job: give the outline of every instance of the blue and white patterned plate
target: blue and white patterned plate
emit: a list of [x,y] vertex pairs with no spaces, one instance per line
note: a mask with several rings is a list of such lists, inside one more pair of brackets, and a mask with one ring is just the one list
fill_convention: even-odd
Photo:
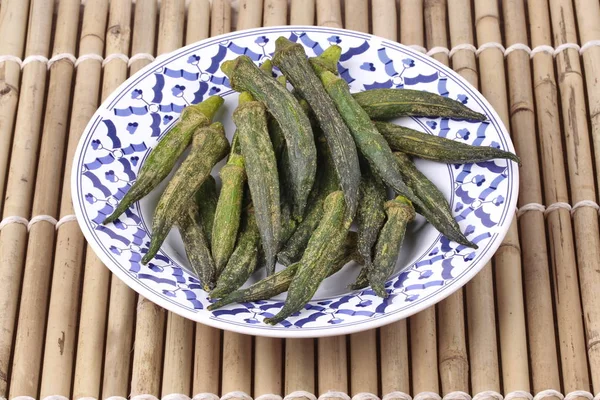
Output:
[[[230,138],[234,130],[231,114],[237,103],[237,94],[230,89],[228,80],[219,69],[222,62],[244,53],[258,64],[271,57],[276,38],[282,35],[304,45],[309,56],[318,55],[331,44],[338,44],[343,50],[339,71],[353,91],[376,88],[407,88],[429,91],[461,101],[469,107],[487,115],[488,122],[468,122],[449,119],[405,118],[396,121],[412,128],[472,145],[491,146],[514,151],[509,135],[496,113],[480,93],[451,70],[432,59],[399,44],[366,34],[338,29],[302,26],[286,26],[241,31],[201,41],[160,58],[130,78],[103,103],[87,126],[76,153],[72,173],[73,204],[83,233],[98,256],[117,276],[142,295],[171,311],[204,324],[247,334],[282,337],[312,337],[345,334],[381,326],[407,317],[438,302],[465,284],[489,261],[501,242],[513,218],[518,192],[518,168],[514,163],[501,160],[462,165],[450,165],[421,161],[417,165],[446,195],[462,230],[480,249],[475,250],[450,242],[420,217],[410,225],[396,272],[387,284],[389,299],[378,298],[370,289],[351,292],[346,288],[358,274],[359,266],[350,264],[322,284],[314,299],[302,311],[276,326],[267,326],[261,319],[277,314],[285,297],[251,303],[235,304],[213,312],[205,310],[210,302],[190,268],[177,229],[172,231],[155,259],[145,266],[139,262],[149,244],[153,211],[166,182],[128,210],[116,223],[104,226],[100,223],[131,186],[141,165],[158,140],[174,125],[184,107],[216,94],[224,97],[226,103],[216,118],[223,122]],[[216,178],[223,162],[213,170]]]

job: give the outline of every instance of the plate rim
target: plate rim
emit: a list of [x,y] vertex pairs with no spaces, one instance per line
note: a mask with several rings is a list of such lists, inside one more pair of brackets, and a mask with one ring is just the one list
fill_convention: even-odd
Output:
[[[480,272],[496,253],[509,230],[512,223],[516,209],[520,187],[519,178],[519,167],[512,168],[511,172],[513,183],[512,195],[507,201],[508,213],[505,218],[505,223],[499,227],[497,238],[476,265],[444,286],[446,289],[410,308],[404,311],[375,319],[369,319],[364,322],[327,329],[281,328],[266,329],[221,321],[204,310],[192,313],[176,303],[167,301],[144,288],[138,281],[134,279],[105,256],[98,243],[88,229],[83,212],[76,204],[77,197],[78,161],[84,150],[85,136],[96,122],[99,110],[107,108],[130,84],[148,71],[156,69],[158,65],[187,50],[209,41],[217,43],[233,36],[280,30],[291,32],[298,31],[320,31],[331,33],[359,35],[395,47],[399,47],[421,60],[425,54],[417,51],[409,46],[371,34],[347,29],[306,25],[279,25],[241,30],[207,38],[190,44],[156,57],[154,61],[132,75],[119,85],[105,100],[101,102],[80,135],[72,161],[70,183],[72,205],[78,223],[87,243],[106,267],[130,288],[159,306],[185,318],[209,326],[242,334],[250,334],[256,336],[286,338],[308,338],[325,337],[350,334],[380,327],[405,319],[440,302],[467,284],[476,274]],[[477,95],[478,99],[488,108],[490,121],[496,124],[499,131],[504,137],[509,151],[516,151],[508,129],[494,108],[484,95],[468,81],[453,70],[432,57],[428,57],[427,61],[459,81]]]

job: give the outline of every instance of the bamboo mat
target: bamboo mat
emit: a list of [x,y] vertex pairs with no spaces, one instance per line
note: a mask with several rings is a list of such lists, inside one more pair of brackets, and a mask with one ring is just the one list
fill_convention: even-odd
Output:
[[[3,192],[0,249],[0,397],[70,398],[211,399],[279,399],[368,400],[380,397],[391,400],[504,400],[591,400],[600,389],[600,242],[595,172],[600,166],[600,5],[598,0],[305,0],[190,0],[89,0],[2,0],[0,4],[0,188]],[[492,262],[465,287],[436,306],[403,321],[378,329],[344,337],[292,340],[253,337],[215,330],[169,313],[141,297],[111,275],[86,245],[73,214],[70,196],[71,161],[81,133],[101,101],[129,76],[159,55],[204,38],[237,29],[291,23],[341,27],[368,32],[409,45],[452,67],[485,94],[505,123],[523,161],[518,216]]]

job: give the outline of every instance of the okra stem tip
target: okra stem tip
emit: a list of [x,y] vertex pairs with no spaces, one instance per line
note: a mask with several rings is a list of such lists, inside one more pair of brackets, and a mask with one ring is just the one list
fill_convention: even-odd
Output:
[[322,82],[326,89],[337,81],[341,79],[331,72],[327,70],[322,70],[320,73],[320,78]]
[[286,49],[297,44],[282,36],[281,36],[275,41],[276,46],[275,51],[278,52]]
[[254,98],[251,93],[247,92],[241,92],[238,99],[238,104],[241,105],[250,102],[254,101]]
[[270,75],[273,67],[272,66],[272,62],[270,59],[266,59],[260,66],[260,69],[266,73]]
[[224,103],[224,99],[218,95],[214,95],[209,97],[205,100],[195,105],[190,106],[189,108],[199,112],[205,115],[211,122],[213,118],[216,113],[223,104]]
[[225,61],[221,66],[221,70],[227,77],[231,79],[231,76],[236,66],[240,59],[240,57],[237,58],[233,60],[231,60]]

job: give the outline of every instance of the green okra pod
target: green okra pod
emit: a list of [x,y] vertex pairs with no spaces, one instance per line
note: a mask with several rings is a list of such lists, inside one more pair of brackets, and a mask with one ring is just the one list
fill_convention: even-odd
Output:
[[216,268],[210,253],[209,244],[206,236],[201,224],[201,216],[196,205],[192,203],[189,207],[179,219],[177,223],[184,245],[187,257],[190,262],[192,269],[201,281],[203,289],[208,292],[215,286],[216,276]]
[[385,283],[392,273],[393,273],[406,230],[407,224],[415,218],[415,211],[410,200],[403,196],[399,196],[385,203],[385,211],[387,215],[387,219],[380,233],[376,246],[375,257],[372,265],[367,267],[367,274],[369,283],[377,295],[381,297],[387,298],[388,294],[385,288]]
[[475,244],[469,241],[460,230],[460,227],[454,218],[448,202],[441,191],[424,175],[415,166],[410,157],[403,153],[397,152],[394,154],[402,172],[404,178],[406,182],[420,200],[420,203],[412,203],[418,213],[422,215],[441,233],[451,240],[469,247],[478,248]]
[[508,159],[516,162],[520,165],[521,162],[519,157],[513,153],[492,147],[484,146],[473,146],[453,140],[417,131],[412,129],[387,122],[375,122],[375,126],[384,137],[392,149],[424,159],[446,163],[473,163],[485,161],[493,159]]
[[180,218],[188,207],[194,195],[206,180],[215,164],[225,157],[229,149],[229,143],[225,135],[223,126],[220,122],[216,122],[207,127],[201,128],[195,132],[190,152],[174,175],[161,196],[154,213],[151,242],[148,251],[142,259],[142,264],[146,264],[155,256],[174,223]]
[[210,174],[195,195],[195,202],[197,206],[200,217],[200,222],[210,248],[213,224],[218,198],[215,179]]
[[273,62],[284,74],[303,98],[307,100],[324,135],[331,153],[337,175],[346,200],[347,208],[346,224],[349,225],[356,211],[358,200],[358,194],[360,179],[360,171],[357,150],[351,134],[328,94],[324,89],[307,58],[302,45],[290,41],[283,37],[279,37],[276,42],[276,49]]
[[291,93],[277,81],[263,72],[246,56],[241,56],[234,60],[223,63],[222,70],[229,78],[233,89],[241,92],[245,91],[250,92],[255,99],[265,105],[270,113],[277,121],[285,138],[285,143],[289,160],[291,183],[295,211],[295,215],[302,215],[311,189],[313,185],[316,173],[316,152],[310,122],[297,101]]
[[211,244],[212,253],[218,273],[222,271],[234,250],[240,223],[246,178],[246,174],[244,158],[240,153],[238,137],[237,132],[232,142],[231,151],[227,164],[220,169],[219,174],[222,182],[222,186],[216,208],[213,226]]
[[280,206],[281,214],[281,235],[280,242],[282,245],[286,243],[295,231],[298,225],[297,221],[293,218],[292,214],[292,210],[290,204],[286,201],[282,201]]
[[295,312],[300,311],[313,296],[323,280],[327,277],[333,267],[333,263],[339,251],[343,248],[344,240],[347,234],[346,217],[346,206],[342,190],[331,193],[324,201],[324,215],[308,244],[299,266],[289,286],[288,293],[284,306],[274,317],[265,319],[265,323],[274,325],[285,319]]
[[389,146],[384,137],[378,132],[370,118],[352,96],[345,81],[325,70],[320,76],[322,82],[327,92],[331,97],[344,121],[349,128],[356,144],[363,156],[367,159],[372,170],[389,186],[396,192],[403,195],[418,203],[418,200],[406,185],[399,170],[399,167]]
[[170,173],[178,159],[190,143],[197,128],[209,125],[224,101],[220,96],[212,96],[198,104],[186,107],[181,114],[179,122],[168,132],[164,136],[151,151],[147,159],[141,167],[134,183],[119,203],[113,213],[104,220],[103,224],[113,222],[135,202],[144,197],[158,185]]
[[384,209],[384,204],[387,199],[387,195],[386,188],[378,177],[373,174],[367,165],[363,170],[360,189],[360,202],[357,211],[356,221],[357,227],[358,242],[357,246],[359,254],[363,257],[367,266],[371,265],[373,249],[380,231],[384,224],[386,216]]
[[363,289],[369,285],[368,276],[368,268],[365,264],[362,268],[354,283],[349,285],[348,288],[351,290],[359,290]]
[[226,266],[218,278],[216,288],[209,294],[213,298],[218,298],[223,297],[242,286],[255,270],[257,263],[260,244],[260,236],[254,214],[254,210],[250,209],[246,214],[245,221],[245,226],[241,233],[236,247],[228,261]]
[[485,121],[487,116],[470,109],[460,102],[440,95],[424,91],[408,89],[385,89],[373,89],[355,93],[352,95],[372,119],[386,119],[407,116],[414,116],[438,118],[439,117]]
[[279,250],[281,230],[280,194],[278,173],[276,159],[269,136],[267,126],[267,116],[265,106],[257,101],[242,102],[233,113],[233,119],[236,125],[241,151],[244,157],[247,174],[248,184],[254,206],[257,223],[265,253],[267,275],[271,275],[274,271],[277,251]]
[[[208,307],[211,311],[235,302],[248,302],[268,299],[287,291],[300,263],[294,263],[282,270],[253,284],[247,288],[234,291],[229,294]],[[335,274],[351,261],[361,262],[362,261],[356,250],[356,232],[348,231],[344,245],[337,254],[332,264],[332,268],[329,272],[328,276]]]

